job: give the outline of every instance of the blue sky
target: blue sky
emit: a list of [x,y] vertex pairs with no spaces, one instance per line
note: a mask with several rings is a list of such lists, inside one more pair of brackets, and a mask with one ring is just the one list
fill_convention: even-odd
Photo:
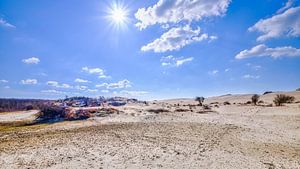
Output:
[[294,90],[300,87],[300,4],[297,0],[282,1],[278,0],[199,0],[192,1],[182,0],[128,0],[119,1],[91,0],[87,1],[81,0],[47,1],[28,0],[24,1],[14,0],[0,0],[0,97],[35,98],[62,98],[66,96],[117,96],[134,97],[142,99],[160,99],[180,97],[210,96],[231,93],[261,93],[268,90]]

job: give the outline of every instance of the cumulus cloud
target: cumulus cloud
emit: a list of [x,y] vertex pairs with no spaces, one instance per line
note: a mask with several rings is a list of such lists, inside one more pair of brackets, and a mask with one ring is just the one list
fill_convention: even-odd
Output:
[[182,57],[177,57],[179,58],[172,56],[174,55],[168,55],[170,56],[162,57],[160,61],[161,61],[161,65],[163,66],[167,66],[178,67],[188,62],[190,62],[195,58],[191,57],[186,58]]
[[40,59],[36,57],[30,57],[32,58],[23,59],[22,62],[26,64],[38,64],[40,61]]
[[282,13],[278,14],[266,19],[262,19],[259,21],[253,26],[249,28],[249,31],[257,31],[263,34],[256,39],[259,41],[264,41],[268,39],[274,38],[285,37],[298,37],[300,34],[300,7],[293,7],[295,8],[290,8]]
[[102,93],[109,93],[109,90],[101,90]]
[[82,71],[87,73],[92,74],[98,75],[99,78],[110,78],[110,76],[105,75],[105,71],[104,70],[100,68],[96,68],[82,67]]
[[242,59],[254,57],[259,57],[268,56],[273,58],[286,57],[300,57],[300,49],[295,48],[290,46],[279,47],[273,48],[269,48],[265,45],[263,44],[261,44],[256,46],[251,49],[244,50],[235,56],[236,59]]
[[115,83],[104,83],[96,85],[96,87],[101,88],[99,87],[104,87],[108,89],[118,89],[127,88],[131,87],[131,82],[126,79],[119,81]]
[[10,28],[16,28],[16,27],[2,18],[0,18],[0,26]]
[[204,40],[209,39],[212,37],[214,38],[214,36],[208,36],[207,34],[202,34],[201,35],[200,30],[199,26],[197,29],[192,29],[188,24],[187,26],[181,27],[172,28],[168,31],[164,33],[161,37],[146,45],[141,48],[142,51],[148,51],[152,50],[157,53],[162,52],[177,50],[178,50],[187,45],[194,42],[198,42]]
[[2,79],[1,78],[0,83],[8,83],[8,80]]
[[202,19],[206,17],[217,16],[221,16],[226,12],[228,7],[231,0],[192,0],[194,1],[188,0],[189,1],[183,0],[159,0],[156,4],[147,8],[140,8],[135,14],[135,16],[138,21],[136,25],[140,30],[144,29],[151,25],[160,24],[167,25],[167,23],[178,23],[184,21],[190,22],[194,20],[197,21]]
[[80,83],[89,83],[90,81],[79,78],[77,78],[76,77],[75,82]]
[[72,88],[72,86],[68,84],[62,83],[64,84],[61,84],[56,81],[49,81],[48,80],[47,85],[58,88]]
[[87,92],[95,93],[98,92],[98,89],[87,89]]
[[24,79],[26,80],[21,80],[21,82],[19,83],[26,85],[33,85],[37,84],[38,81],[35,79]]
[[243,75],[242,78],[247,79],[258,79],[261,77],[257,75],[255,76],[256,75],[245,74],[247,75]]

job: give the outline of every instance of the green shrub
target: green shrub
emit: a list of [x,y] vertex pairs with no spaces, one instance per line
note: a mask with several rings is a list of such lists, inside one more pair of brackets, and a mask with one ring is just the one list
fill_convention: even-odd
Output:
[[282,94],[278,94],[278,96],[277,94],[273,101],[276,106],[282,106],[284,102],[285,103],[292,103],[295,99],[295,97]]

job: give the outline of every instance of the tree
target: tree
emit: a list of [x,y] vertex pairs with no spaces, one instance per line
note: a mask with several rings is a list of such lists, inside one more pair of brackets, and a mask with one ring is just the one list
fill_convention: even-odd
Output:
[[199,106],[202,106],[203,101],[204,103],[205,98],[203,97],[197,97],[196,96],[195,101],[198,101],[199,102]]
[[256,105],[258,104],[256,103],[260,100],[259,99],[260,96],[256,94],[254,94],[251,98],[253,104]]

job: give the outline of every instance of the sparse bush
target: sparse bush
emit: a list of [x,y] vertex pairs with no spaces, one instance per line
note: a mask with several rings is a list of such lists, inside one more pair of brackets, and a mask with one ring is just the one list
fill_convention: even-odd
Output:
[[260,96],[256,94],[254,94],[251,98],[253,104],[256,105],[258,104],[256,103],[260,100],[259,99]]
[[192,110],[186,109],[178,108],[180,109],[175,109],[175,112],[187,112]]
[[199,102],[199,106],[202,106],[205,99],[204,97],[197,97],[196,96],[195,101],[198,101]]
[[248,101],[244,104],[251,104],[252,102],[253,101]]
[[295,97],[282,94],[278,94],[278,96],[277,94],[273,101],[276,106],[282,106],[284,102],[285,103],[292,103],[295,99]]
[[89,118],[93,115],[90,113],[94,111],[92,111],[81,109],[79,110],[68,110],[65,114],[65,119],[68,120],[81,120]]
[[222,104],[225,105],[231,105],[231,103],[227,101],[226,101]]
[[265,102],[261,100],[257,102],[259,103],[257,104],[263,104]]

